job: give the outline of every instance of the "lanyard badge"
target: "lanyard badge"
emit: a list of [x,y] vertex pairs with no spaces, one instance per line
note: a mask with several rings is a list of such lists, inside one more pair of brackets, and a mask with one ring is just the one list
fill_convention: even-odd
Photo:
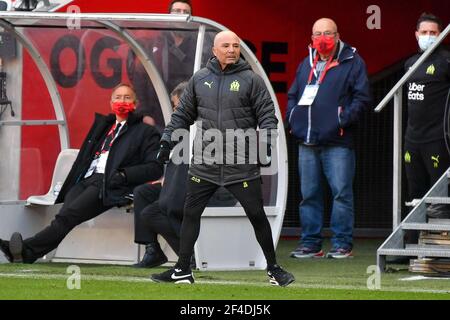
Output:
[[319,89],[319,85],[308,85],[306,86],[301,98],[298,103],[298,105],[303,106],[311,106],[314,101],[316,96]]

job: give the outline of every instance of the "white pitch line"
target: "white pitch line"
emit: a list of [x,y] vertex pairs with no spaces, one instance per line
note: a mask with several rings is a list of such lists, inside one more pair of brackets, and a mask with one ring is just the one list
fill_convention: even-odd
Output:
[[[449,294],[450,290],[419,289],[398,287],[394,288],[383,288],[379,290],[370,290],[362,286],[340,285],[327,285],[327,286],[316,284],[308,284],[297,282],[289,285],[289,288],[310,289],[324,289],[347,290],[372,291],[373,292],[397,292],[420,293]],[[123,277],[96,275],[81,275],[81,280],[94,281],[115,281],[126,282],[149,283],[154,283],[150,278],[136,277]],[[19,273],[0,273],[0,277],[7,278],[41,279],[46,280],[54,279],[65,280],[71,275],[55,274],[39,274],[27,272],[23,274]],[[271,286],[266,282],[253,282],[231,281],[226,281],[196,280],[195,283],[199,284],[230,285],[238,285],[262,287]]]
[[[298,288],[311,289],[325,289],[348,290],[370,291],[375,292],[377,291],[382,292],[400,292],[423,293],[429,293],[450,294],[449,290],[418,289],[404,288],[387,288],[379,290],[370,290],[365,287],[361,286],[341,285],[330,285],[328,286],[312,284],[306,284],[297,282],[290,285],[289,284],[289,288],[294,287]],[[241,285],[264,286],[268,285],[264,283],[256,283],[233,281],[196,281],[196,283],[207,284],[232,285]]]
[[401,281],[411,281],[428,280],[446,280],[450,280],[450,278],[448,277],[440,277],[426,276],[421,275],[417,276],[414,276],[403,278],[398,279]]
[[[135,277],[117,277],[113,276],[91,275],[81,275],[81,280],[107,281],[111,281],[132,282],[153,282],[149,278]],[[22,274],[18,273],[6,273],[4,274],[0,274],[0,277],[13,278],[20,278],[43,279],[67,279],[72,275],[70,274],[65,275],[61,274],[40,274],[26,273]]]

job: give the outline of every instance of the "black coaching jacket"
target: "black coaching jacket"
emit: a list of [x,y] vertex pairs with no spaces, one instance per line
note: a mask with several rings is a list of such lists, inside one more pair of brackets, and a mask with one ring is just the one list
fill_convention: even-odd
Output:
[[[229,65],[222,71],[218,59],[213,57],[208,62],[206,67],[200,70],[192,77],[180,99],[180,104],[172,115],[170,123],[165,128],[162,139],[170,144],[174,143],[171,139],[172,134],[176,129],[187,128],[197,120],[197,131],[194,143],[194,159],[189,170],[190,174],[219,185],[228,185],[242,181],[255,179],[260,177],[260,169],[258,164],[249,162],[249,145],[246,145],[245,152],[240,153],[235,139],[227,139],[227,130],[231,131],[255,129],[277,129],[277,121],[273,102],[267,89],[261,77],[251,70],[250,64],[240,58],[237,63]],[[208,147],[209,139],[205,137],[209,131],[221,134],[223,155],[219,156],[221,163],[216,162],[214,157],[210,157],[204,152]],[[202,152],[195,151],[196,144],[201,146]],[[232,161],[236,158],[245,162]]]
[[[428,57],[410,78],[407,85],[408,121],[405,137],[406,141],[412,143],[419,143],[423,144],[445,139],[443,118],[445,117],[446,107],[450,86],[450,52],[443,47],[440,47]],[[406,73],[411,67],[421,56],[422,52],[415,55],[406,61],[405,66]]]
[[[129,201],[124,197],[131,193],[135,187],[143,183],[160,178],[163,172],[163,166],[155,160],[159,147],[160,135],[154,127],[142,123],[142,118],[131,112],[124,127],[122,128],[110,149],[108,159],[106,165],[103,186],[100,196],[103,200],[104,206],[118,206],[126,204]],[[96,152],[100,149],[103,142],[109,130],[115,122],[116,118],[114,114],[104,115],[96,113],[94,122],[81,147],[78,155],[65,181],[57,198],[56,203],[62,203],[68,191],[83,178],[88,170]],[[113,188],[109,184],[109,180],[118,169],[123,170],[126,176],[126,183]]]

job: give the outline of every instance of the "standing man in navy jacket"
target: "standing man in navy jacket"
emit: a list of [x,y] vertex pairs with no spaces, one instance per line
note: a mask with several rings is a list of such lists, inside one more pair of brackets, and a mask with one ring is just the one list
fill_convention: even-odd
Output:
[[292,133],[299,141],[299,172],[301,184],[302,201],[300,205],[300,214],[302,229],[300,245],[290,255],[297,258],[323,257],[321,232],[323,224],[323,187],[321,183],[322,172],[330,186],[333,199],[331,218],[332,247],[326,256],[330,258],[344,258],[352,256],[354,212],[353,195],[352,187],[355,169],[355,153],[353,147],[354,126],[369,103],[369,86],[365,63],[354,48],[341,41],[335,22],[327,17],[315,21],[312,30],[312,45],[309,49],[309,56],[305,58],[298,68],[294,82],[288,93],[288,104],[287,119]]

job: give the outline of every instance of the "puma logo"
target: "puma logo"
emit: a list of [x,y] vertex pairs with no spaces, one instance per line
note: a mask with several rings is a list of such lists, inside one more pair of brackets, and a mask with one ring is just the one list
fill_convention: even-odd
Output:
[[212,80],[209,84],[206,80],[204,83],[204,85],[205,85],[209,87],[211,90],[213,82]]
[[434,168],[438,168],[439,164],[439,155],[435,156],[431,156],[431,158],[433,162],[433,166]]

